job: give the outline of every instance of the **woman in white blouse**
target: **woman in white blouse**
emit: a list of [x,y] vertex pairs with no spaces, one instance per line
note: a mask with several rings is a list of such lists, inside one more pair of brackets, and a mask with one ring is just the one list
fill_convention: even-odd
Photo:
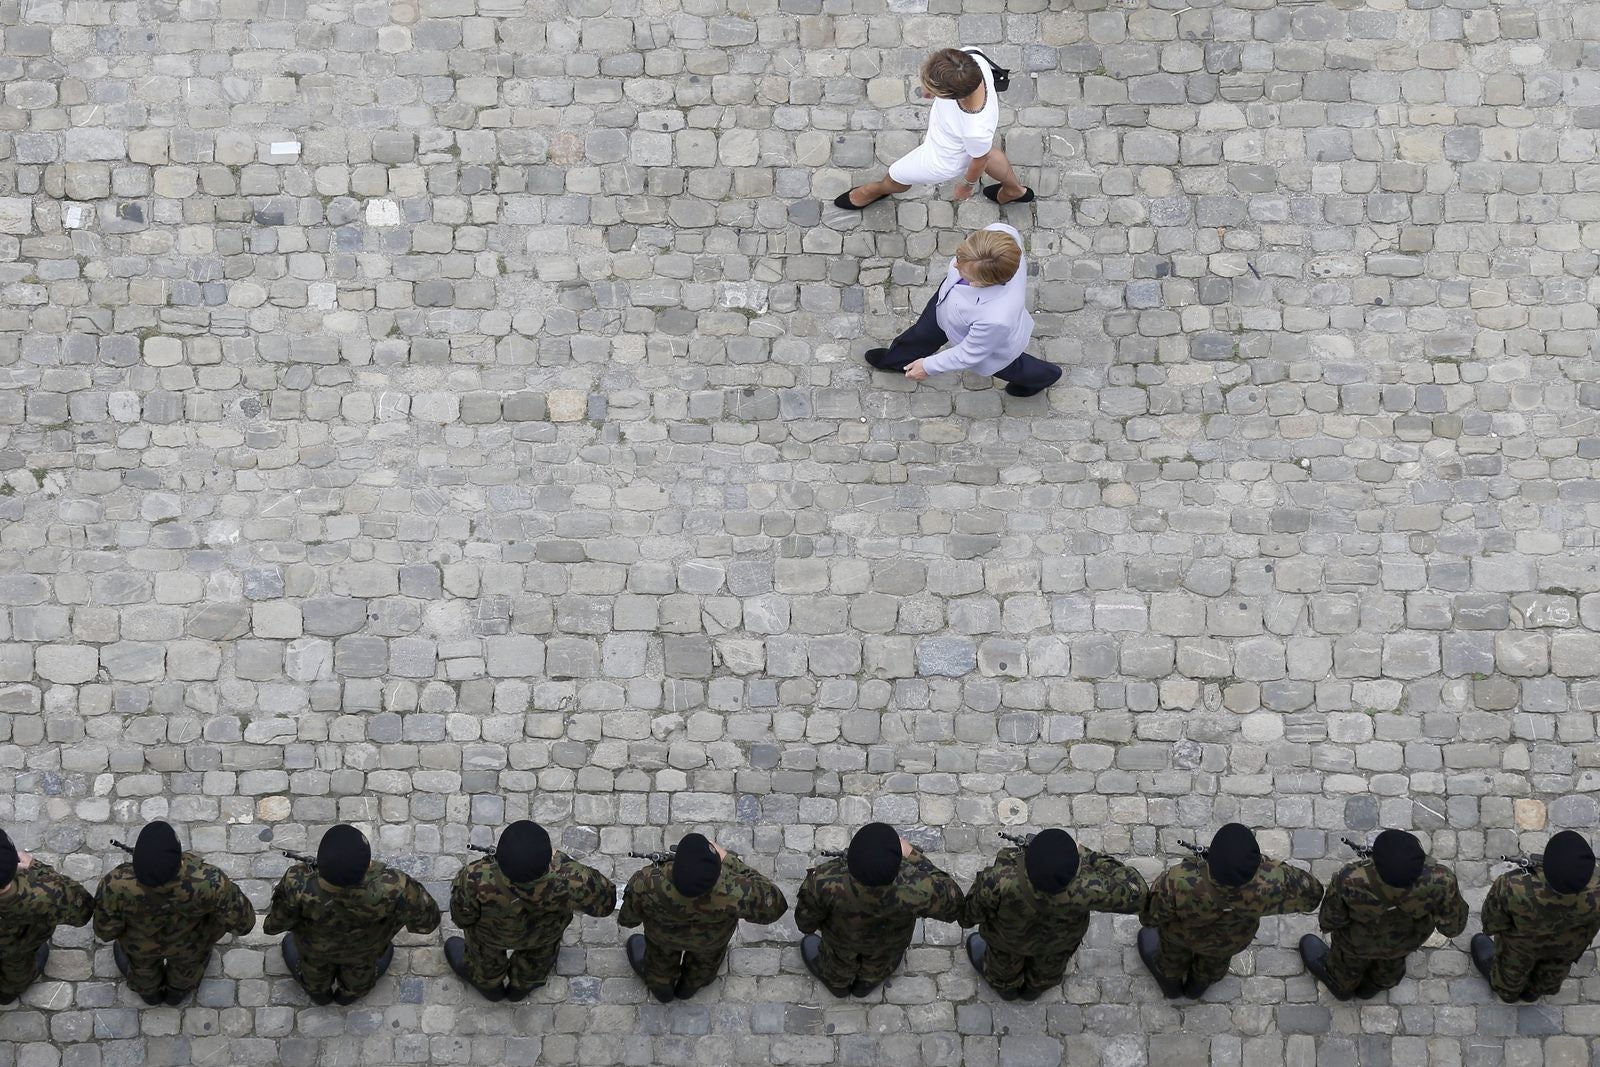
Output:
[[983,189],[984,195],[1000,204],[1025,203],[1035,199],[1034,191],[1022,185],[1005,154],[995,142],[999,116],[998,98],[989,64],[966,50],[946,49],[933,53],[924,63],[920,73],[924,93],[933,100],[927,137],[916,149],[893,163],[886,178],[845,192],[834,201],[836,207],[857,211],[884,197],[920,184],[939,184],[956,178],[955,202],[967,200],[985,172],[998,182]]
[[1027,271],[1018,230],[1001,222],[971,234],[957,249],[943,282],[914,325],[894,340],[889,348],[870,349],[863,358],[879,371],[903,372],[906,378],[919,382],[934,374],[966,370],[993,376],[1007,382],[1006,393],[1019,397],[1034,396],[1060,379],[1061,369],[1024,352],[1035,326],[1026,306]]

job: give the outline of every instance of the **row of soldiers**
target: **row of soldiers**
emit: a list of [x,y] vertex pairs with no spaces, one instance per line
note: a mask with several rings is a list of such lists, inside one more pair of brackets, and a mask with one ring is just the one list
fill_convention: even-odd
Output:
[[[1414,835],[1387,829],[1325,888],[1311,873],[1262,855],[1253,832],[1234,822],[1147,886],[1139,872],[1053,828],[1012,841],[966,891],[891,827],[873,822],[807,873],[794,910],[804,964],[834,996],[866,996],[897,969],[920,917],[978,927],[965,941],[970,962],[1001,998],[1033,1000],[1060,983],[1095,911],[1140,915],[1137,951],[1167,998],[1200,997],[1250,943],[1263,916],[1315,910],[1332,943],[1308,934],[1299,945],[1308,969],[1340,1000],[1370,997],[1399,983],[1408,956],[1436,932],[1450,938],[1464,931],[1469,911],[1451,871],[1429,860]],[[54,926],[92,923],[134,992],[150,1004],[179,1005],[200,983],[212,948],[224,935],[250,933],[256,915],[247,897],[221,870],[182,848],[169,823],[144,826],[127,861],[104,876],[95,895],[0,837],[0,1003],[12,1003],[44,970]],[[324,834],[315,857],[298,855],[275,888],[263,932],[282,935],[284,963],[314,1004],[350,1004],[371,990],[392,961],[397,932],[431,933],[440,926],[440,910],[425,888],[402,871],[373,859],[365,836],[341,824]],[[445,941],[445,956],[453,971],[490,1001],[520,1000],[547,982],[567,927],[578,912],[602,918],[617,909],[616,889],[606,875],[553,849],[545,829],[519,820],[454,877],[449,907],[463,934]],[[625,943],[628,963],[660,1002],[690,997],[714,980],[739,921],[770,924],[787,912],[789,903],[777,885],[701,834],[689,834],[629,878],[618,915],[621,927],[644,927]],[[1471,957],[1502,1001],[1532,1001],[1555,992],[1600,928],[1600,888],[1593,851],[1580,835],[1567,830],[1552,837],[1545,852],[1495,880],[1483,908],[1483,931],[1471,940]]]

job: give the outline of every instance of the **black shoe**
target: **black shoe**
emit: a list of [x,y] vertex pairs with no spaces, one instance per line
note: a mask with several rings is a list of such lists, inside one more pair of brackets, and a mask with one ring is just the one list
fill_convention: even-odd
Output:
[[542,981],[526,987],[515,987],[507,985],[504,989],[503,998],[510,1002],[520,1002],[537,989],[544,987],[547,983]]
[[995,184],[983,188],[982,192],[985,197],[1002,206],[1008,206],[1012,204],[1020,204],[1033,202],[1036,198],[1035,190],[1026,186],[1024,195],[1003,204],[998,200],[1001,184]]
[[285,934],[280,943],[280,948],[286,968],[291,976],[303,985],[303,979],[301,973],[301,958],[297,943],[292,932]]
[[10,1005],[19,999],[17,994],[4,993],[0,993],[0,1006]]
[[447,962],[451,968],[464,983],[476,990],[489,1001],[496,1002],[506,999],[506,992],[503,984],[487,987],[478,984],[471,978],[465,962],[466,946],[464,938],[457,936],[446,938],[444,945],[444,952]]
[[1529,990],[1523,992],[1518,999],[1523,1002],[1530,1003],[1538,1001],[1541,995],[1537,992]]
[[630,967],[641,980],[645,982],[647,990],[661,1003],[667,1003],[675,999],[676,991],[672,988],[660,988],[651,986],[645,978],[644,970],[645,938],[641,933],[628,936],[625,946],[625,954]]
[[384,976],[389,969],[393,961],[395,953],[394,945],[390,944],[382,955],[377,963],[375,971],[375,978],[380,978]]
[[1048,991],[1049,987],[1039,988],[1024,986],[1019,995],[1022,1000],[1029,1002],[1035,1001]]
[[47,941],[40,945],[36,953],[34,963],[35,969],[34,980],[43,977],[46,965],[50,955],[51,949],[50,943]]
[[1319,936],[1308,934],[1301,938],[1298,945],[1300,954],[1308,971],[1340,1001],[1351,1000],[1351,994],[1338,992],[1328,975],[1326,967],[1329,951],[1328,945]]
[[842,998],[850,994],[850,987],[841,988],[827,981],[822,972],[820,964],[820,952],[822,941],[820,935],[814,933],[803,936],[801,944],[802,960],[808,971],[836,997]]
[[1192,978],[1183,984],[1182,994],[1186,997],[1196,1000],[1200,1000],[1213,983],[1200,981]]
[[1489,979],[1495,955],[1495,948],[1492,936],[1481,933],[1473,935],[1470,944],[1470,953],[1472,961],[1485,979]]
[[187,989],[167,989],[161,1001],[166,1005],[175,1007],[178,1006],[193,993],[195,992],[195,986]]
[[1175,999],[1184,994],[1183,982],[1166,977],[1157,971],[1155,962],[1159,949],[1159,931],[1151,927],[1143,927],[1139,932],[1136,943],[1139,956],[1156,981],[1166,999]]
[[671,993],[667,999],[675,999],[684,1000],[691,999],[703,986],[690,987],[685,979],[680,977],[673,987]]
[[864,353],[863,358],[867,364],[878,370],[889,372],[899,372],[896,368],[886,366],[882,363],[888,356],[890,350],[886,348],[873,348]]
[[870,995],[882,983],[870,983],[863,981],[857,981],[851,984],[849,991],[850,995],[859,998],[864,998]]
[[1368,980],[1363,980],[1353,994],[1355,998],[1365,1000],[1374,997],[1383,991],[1380,987]]
[[1021,398],[1031,397],[1043,392],[1046,387],[1041,387],[1029,389],[1015,384],[1007,384],[1004,391],[1011,396]]
[[834,206],[851,211],[860,211],[890,194],[884,193],[863,205],[856,205],[851,200],[852,188],[833,200]]
[[358,994],[352,994],[341,991],[332,995],[331,1000],[341,1006],[348,1006],[357,1002],[361,999],[362,995]]

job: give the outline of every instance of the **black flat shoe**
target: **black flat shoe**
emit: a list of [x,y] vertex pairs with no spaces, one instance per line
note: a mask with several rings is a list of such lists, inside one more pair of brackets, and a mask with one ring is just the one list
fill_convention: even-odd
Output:
[[1030,389],[1014,384],[1007,384],[1004,391],[1007,395],[1020,398],[1032,397],[1044,391],[1044,387]]
[[838,196],[833,202],[836,207],[846,210],[860,211],[890,194],[883,194],[863,205],[855,205],[850,198],[853,188]]
[[1485,934],[1480,933],[1473,935],[1470,944],[1470,955],[1473,963],[1485,979],[1489,979],[1495,953],[1495,947],[1493,938]]
[[1027,186],[1023,195],[1012,200],[1003,202],[999,201],[999,193],[1002,186],[997,184],[984,187],[982,191],[984,196],[1001,206],[1009,206],[1013,204],[1021,204],[1033,202],[1036,198],[1035,191]]

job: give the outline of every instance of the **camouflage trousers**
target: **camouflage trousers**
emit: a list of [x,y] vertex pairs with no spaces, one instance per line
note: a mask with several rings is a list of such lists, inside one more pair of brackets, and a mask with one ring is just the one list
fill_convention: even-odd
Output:
[[1340,996],[1351,996],[1361,985],[1368,984],[1381,991],[1393,988],[1405,977],[1406,957],[1390,958],[1361,957],[1349,948],[1349,939],[1337,931],[1331,933],[1326,969],[1330,991]]
[[824,932],[822,937],[818,963],[824,983],[833,989],[848,989],[854,982],[877,986],[889,978],[904,954],[907,945],[903,944],[867,953],[857,953],[828,938]]
[[533,948],[509,950],[484,944],[471,929],[463,929],[463,936],[466,945],[465,964],[469,979],[474,985],[491,989],[504,981],[513,989],[529,989],[545,981],[556,961],[560,946],[559,939],[550,944]]
[[646,936],[642,975],[646,984],[651,990],[670,990],[681,988],[678,997],[688,997],[715,980],[727,948],[726,941],[712,948],[701,951],[679,951],[662,948]]
[[1207,985],[1217,982],[1227,975],[1233,954],[1210,954],[1198,952],[1174,940],[1165,928],[1161,928],[1158,951],[1155,960],[1155,970],[1165,978],[1181,982],[1193,981]]
[[1019,992],[1025,989],[1043,991],[1058,985],[1063,981],[1068,964],[1080,945],[1082,938],[1083,934],[1046,952],[1024,953],[1009,951],[985,937],[988,949],[984,962],[983,978],[995,990],[1002,993]]
[[35,944],[25,948],[17,946],[10,947],[0,954],[0,994],[11,995],[18,995],[25,991],[38,977],[35,962],[39,945]]
[[311,995],[332,995],[336,981],[341,994],[354,997],[364,996],[374,988],[378,979],[378,963],[391,946],[386,946],[376,954],[353,961],[348,959],[337,960],[314,955],[308,950],[305,941],[296,938],[300,952],[300,975],[302,987]]
[[136,946],[126,941],[120,942],[128,960],[128,985],[136,994],[154,996],[170,990],[189,990],[198,986],[202,978],[213,947],[219,938],[184,946],[163,955],[147,953],[144,945]]
[[1489,976],[1491,988],[1502,1001],[1515,1002],[1525,993],[1547,996],[1557,994],[1578,957],[1569,958],[1552,954],[1550,950],[1520,945],[1518,940],[1495,934],[1495,953]]

